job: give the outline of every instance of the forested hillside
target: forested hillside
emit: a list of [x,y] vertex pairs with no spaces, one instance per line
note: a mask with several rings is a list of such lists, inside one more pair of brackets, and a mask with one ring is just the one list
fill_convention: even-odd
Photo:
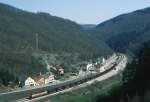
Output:
[[81,24],[81,27],[85,30],[90,30],[96,27],[96,24]]
[[123,74],[123,79],[122,77],[123,85],[121,87],[117,88],[110,93],[109,94],[111,95],[105,96],[101,96],[97,97],[97,98],[96,102],[102,101],[103,102],[150,102],[150,79],[149,81],[150,73],[149,75],[150,71],[149,67],[150,65],[150,41],[149,41],[145,43],[143,48],[141,50],[140,48],[140,53],[138,55],[138,59],[135,59],[130,65],[129,63]]
[[61,51],[68,52],[90,53],[94,53],[103,54],[106,52],[105,54],[110,52],[110,49],[102,42],[98,40],[97,40],[81,29],[80,25],[77,24],[69,20],[49,15],[51,14],[43,13],[32,13],[24,11],[21,10],[13,7],[7,6],[9,5],[0,4],[0,32],[0,46],[1,50],[4,49],[11,49],[16,50],[32,48],[33,50],[35,47],[35,36],[37,32],[39,35],[39,49],[42,50],[52,52],[63,52]]
[[[41,12],[35,13],[24,11],[14,7],[0,3],[0,69],[3,74],[1,75],[6,75],[8,73],[13,74],[9,76],[14,77],[22,75],[22,74],[29,75],[35,74],[40,72],[44,72],[46,71],[46,67],[41,64],[40,59],[33,56],[33,53],[40,54],[49,54],[53,55],[53,54],[57,55],[58,60],[59,59],[64,59],[58,62],[61,63],[59,64],[64,63],[70,64],[73,58],[76,57],[80,60],[85,60],[91,58],[109,54],[113,53],[112,52],[112,50],[103,42],[90,35],[90,34],[83,30],[82,30],[81,26],[76,23],[72,21]],[[38,49],[36,49],[36,34],[38,34]],[[68,57],[72,59],[68,60],[65,56],[64,54],[74,57]],[[3,80],[8,79],[4,76]],[[56,59],[56,63],[57,59],[55,57],[51,60]]]
[[129,13],[120,15],[116,17],[102,23],[97,26],[96,27],[93,31],[91,31],[94,35],[95,37],[103,40],[115,51],[131,53],[137,53],[137,52],[143,43],[149,40],[150,40],[150,18],[150,8],[144,8],[146,9],[139,10]]

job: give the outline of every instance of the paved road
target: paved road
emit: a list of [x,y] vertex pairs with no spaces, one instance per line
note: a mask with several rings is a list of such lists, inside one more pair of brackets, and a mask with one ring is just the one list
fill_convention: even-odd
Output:
[[[104,80],[117,74],[125,68],[127,62],[127,58],[126,56],[122,54],[118,54],[116,57],[115,55],[109,58],[102,67],[107,67],[105,68],[111,67],[116,63],[118,64],[114,67],[116,67],[116,70],[112,70],[104,75],[103,75],[99,77],[94,79],[82,84],[78,85],[75,87],[74,87],[60,91],[49,95],[34,99],[35,100],[28,100],[24,98],[23,99],[24,96],[20,94],[28,94],[34,91],[34,90],[46,88],[50,88],[48,87],[53,85],[51,84],[52,85],[48,85],[37,87],[27,88],[14,91],[10,92],[2,93],[0,95],[0,101],[2,102],[7,102],[8,100],[6,99],[2,101],[1,101],[1,97],[2,99],[4,95],[4,97],[8,97],[7,96],[11,98],[10,96],[13,95],[17,98],[16,95],[19,96],[17,95],[21,95],[18,97],[21,97],[23,98],[21,99],[14,101],[14,102],[18,101],[16,102],[29,102],[38,100],[42,98],[48,97],[58,94],[70,91],[71,90],[78,89],[76,88],[84,87],[91,84],[95,82],[95,80],[100,81]],[[58,82],[59,85],[62,82]],[[57,83],[53,83],[54,85]]]

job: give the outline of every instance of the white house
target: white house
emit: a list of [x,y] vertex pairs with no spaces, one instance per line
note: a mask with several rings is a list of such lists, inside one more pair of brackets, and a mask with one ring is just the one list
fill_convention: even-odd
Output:
[[100,72],[104,72],[106,70],[104,66],[100,67]]
[[33,81],[35,80],[30,77],[28,77],[25,81],[25,86],[36,86],[37,85],[35,81]]
[[106,60],[105,59],[103,56],[102,60],[102,64],[104,64]]
[[94,67],[93,64],[87,64],[86,70],[90,70]]

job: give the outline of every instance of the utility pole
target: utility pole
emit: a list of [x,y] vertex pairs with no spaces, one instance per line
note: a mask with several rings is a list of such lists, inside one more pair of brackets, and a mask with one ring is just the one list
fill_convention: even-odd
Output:
[[38,33],[36,33],[36,50],[38,50],[38,42],[39,44],[38,39]]

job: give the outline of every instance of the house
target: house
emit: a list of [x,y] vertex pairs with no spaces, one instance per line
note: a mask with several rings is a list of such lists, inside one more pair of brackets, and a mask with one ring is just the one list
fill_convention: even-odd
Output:
[[106,70],[104,66],[100,67],[100,72],[104,72]]
[[58,70],[58,72],[60,75],[64,75],[64,68],[60,67]]
[[30,77],[28,77],[25,81],[25,86],[36,86],[38,84],[34,81],[35,80]]
[[34,78],[34,79],[38,86],[44,85],[45,84],[45,80],[43,76],[41,75],[38,76]]
[[45,82],[43,83],[47,84],[53,82],[55,78],[54,79],[54,75],[49,74],[45,74],[44,76]]
[[102,58],[102,64],[105,64],[106,61],[105,58]]
[[87,64],[86,69],[87,70],[91,70],[95,67],[94,66],[91,62],[91,64]]

